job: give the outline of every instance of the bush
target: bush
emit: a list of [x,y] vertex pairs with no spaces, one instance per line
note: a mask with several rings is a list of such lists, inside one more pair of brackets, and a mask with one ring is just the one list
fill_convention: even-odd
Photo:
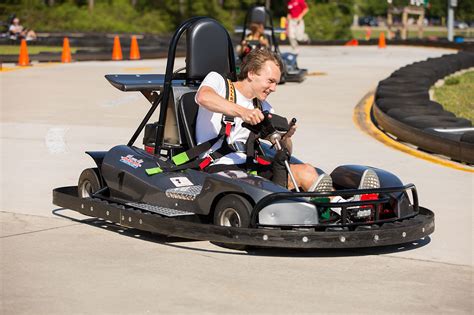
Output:
[[143,13],[136,11],[127,0],[115,0],[108,2],[98,2],[90,13],[87,6],[77,6],[68,2],[52,7],[48,7],[44,5],[38,5],[34,8],[26,9],[16,14],[22,16],[29,28],[39,31],[59,32],[66,31],[72,32],[76,31],[85,32],[154,33],[163,33],[172,31],[172,26],[169,16],[158,10],[148,10]]
[[351,37],[350,27],[352,23],[352,12],[350,4],[345,4],[330,2],[331,3],[319,4],[310,4],[310,9],[308,13],[305,17],[305,21],[306,31],[311,39],[316,40],[324,40],[347,39]]

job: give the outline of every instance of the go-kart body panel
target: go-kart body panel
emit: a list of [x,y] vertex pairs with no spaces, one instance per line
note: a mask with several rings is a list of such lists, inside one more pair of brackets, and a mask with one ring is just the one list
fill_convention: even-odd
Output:
[[[177,172],[164,172],[150,176],[146,173],[146,169],[157,167],[168,169],[174,165],[170,161],[156,156],[138,148],[121,145],[113,148],[105,155],[101,165],[101,174],[104,179],[111,198],[121,200],[175,209],[185,209],[189,212],[200,215],[208,215],[219,196],[232,193],[244,196],[254,204],[258,203],[264,197],[273,193],[287,192],[289,191],[264,178],[240,171],[227,171],[215,174],[189,169]],[[316,207],[310,203],[292,200],[293,208],[291,220],[279,221],[283,224],[317,223],[317,220],[303,219],[309,215],[313,217],[317,217]],[[261,219],[265,220],[265,216],[270,216],[269,211],[278,212],[286,211],[287,207],[281,208],[283,204],[288,204],[289,200],[279,201],[276,207],[268,206],[261,214]]]

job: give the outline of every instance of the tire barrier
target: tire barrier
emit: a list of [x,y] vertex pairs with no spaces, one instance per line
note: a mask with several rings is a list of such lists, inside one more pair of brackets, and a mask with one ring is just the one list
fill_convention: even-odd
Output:
[[372,117],[377,126],[384,131],[393,135],[402,141],[410,143],[425,151],[446,156],[454,160],[474,165],[474,129],[470,120],[457,117],[452,113],[443,109],[442,105],[430,99],[429,90],[436,82],[458,71],[474,67],[474,52],[461,51],[456,54],[444,55],[438,58],[431,58],[402,67],[394,72],[387,78],[379,82],[375,96],[375,100],[372,110]]

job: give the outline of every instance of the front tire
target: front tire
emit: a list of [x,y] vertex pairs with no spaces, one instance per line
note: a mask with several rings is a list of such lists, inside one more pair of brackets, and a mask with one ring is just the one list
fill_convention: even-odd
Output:
[[217,204],[214,214],[214,225],[233,227],[239,227],[246,228],[250,226],[250,214],[253,208],[249,201],[243,197],[239,195],[234,194],[230,194],[222,198]]
[[[250,225],[250,214],[253,208],[249,201],[245,198],[239,195],[233,194],[229,194],[222,198],[217,204],[214,213],[214,224],[221,226],[233,227],[248,228]],[[245,250],[248,246],[235,244],[216,243],[212,242],[219,246],[231,249],[240,250]]]
[[103,187],[100,180],[100,174],[98,168],[88,168],[83,171],[80,176],[78,182],[78,196],[81,198],[86,198],[91,197],[94,193],[98,191]]

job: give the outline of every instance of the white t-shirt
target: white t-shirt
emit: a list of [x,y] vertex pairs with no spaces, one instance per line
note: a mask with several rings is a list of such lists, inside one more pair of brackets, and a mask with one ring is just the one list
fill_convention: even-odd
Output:
[[[196,140],[198,144],[208,141],[217,137],[221,128],[222,116],[224,114],[212,112],[200,105],[198,113],[196,125]],[[217,94],[225,98],[226,94],[226,83],[223,77],[216,72],[210,72],[205,78],[201,84],[199,89],[204,86],[207,86],[215,90]],[[242,119],[235,116],[234,121],[235,123],[228,138],[228,143],[241,142],[246,142],[251,132],[246,128],[242,127]],[[212,164],[242,164],[246,162],[246,154],[241,152],[233,152],[217,160]],[[253,109],[254,107],[252,99],[248,99],[236,89],[236,104],[244,107],[248,109]],[[271,106],[268,102],[264,101],[262,103],[262,110],[265,111],[274,112]],[[210,149],[214,151],[221,147],[222,141],[220,140]],[[202,155],[204,156],[209,152],[207,152]]]

